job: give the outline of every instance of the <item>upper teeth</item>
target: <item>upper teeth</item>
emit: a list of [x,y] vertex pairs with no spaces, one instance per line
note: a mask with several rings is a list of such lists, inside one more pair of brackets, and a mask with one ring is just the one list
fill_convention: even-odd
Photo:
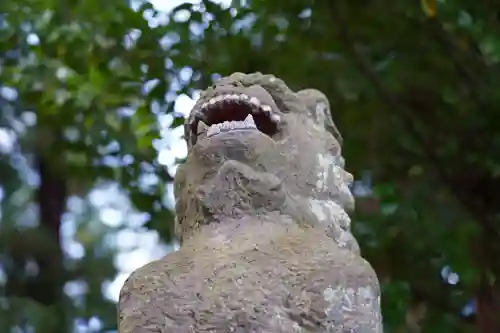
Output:
[[244,94],[225,94],[223,95],[219,95],[210,99],[209,101],[201,105],[201,111],[204,111],[210,108],[215,106],[219,106],[219,103],[228,102],[246,103],[254,109],[260,109],[263,111],[271,112],[271,107],[267,105],[262,105],[258,98],[254,97],[250,97]]
[[262,105],[261,108],[265,113],[269,114],[272,110],[270,106],[266,105]]

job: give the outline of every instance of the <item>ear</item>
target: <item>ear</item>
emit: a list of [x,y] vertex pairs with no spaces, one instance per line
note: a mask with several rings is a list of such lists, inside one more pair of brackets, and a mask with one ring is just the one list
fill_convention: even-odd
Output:
[[324,94],[318,90],[314,89],[305,89],[297,92],[298,97],[306,107],[309,115],[318,125],[324,126],[329,115],[329,104],[328,100]]
[[333,122],[330,108],[330,104],[325,94],[318,90],[314,89],[304,89],[297,92],[297,96],[306,106],[308,113],[313,120],[318,124],[322,126],[330,132],[337,140],[341,145],[343,140],[340,133]]

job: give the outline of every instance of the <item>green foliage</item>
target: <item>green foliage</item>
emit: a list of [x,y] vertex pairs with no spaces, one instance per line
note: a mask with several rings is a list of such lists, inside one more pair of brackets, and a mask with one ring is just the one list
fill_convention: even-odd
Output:
[[[27,0],[3,0],[0,10],[3,14],[0,29],[0,83],[17,89],[17,100],[3,100],[0,127],[17,131],[20,146],[18,154],[32,156],[48,165],[48,175],[38,168],[42,183],[63,181],[69,191],[58,198],[64,201],[71,196],[83,197],[102,180],[119,182],[136,210],[151,214],[146,227],[159,232],[163,240],[170,241],[173,215],[161,201],[171,178],[165,168],[157,163],[152,141],[160,137],[156,113],[173,113],[173,95],[188,94],[209,84],[216,75],[257,71],[276,74],[295,89],[313,87],[323,90],[331,99],[332,115],[344,138],[344,153],[350,170],[359,179],[365,170],[371,170],[374,185],[372,195],[359,199],[353,227],[365,257],[374,265],[382,284],[386,332],[498,332],[500,324],[486,331],[474,318],[465,319],[459,314],[468,300],[483,297],[476,291],[485,288],[492,297],[498,293],[498,237],[500,153],[499,75],[500,39],[497,14],[486,1],[342,1],[320,0],[232,1],[231,10],[207,0],[198,5],[184,3],[174,9],[165,24],[148,24],[143,15],[160,16],[147,2],[136,12],[122,2]],[[46,321],[36,332],[66,332],[74,317],[100,316],[108,329],[115,325],[113,305],[102,297],[100,284],[115,274],[111,261],[114,251],[101,249],[106,233],[116,231],[100,228],[97,213],[89,209],[79,215],[79,236],[86,249],[85,257],[65,264],[57,283],[49,284],[56,289],[77,278],[88,282],[85,306],[78,306],[61,294],[45,304],[29,295],[13,295],[29,303],[35,326],[38,318],[49,318],[51,309],[66,309],[66,323]],[[33,196],[42,191],[21,176],[13,156],[0,157],[0,180],[3,191],[0,252],[7,258],[19,257],[19,239],[29,239],[26,230],[18,231],[19,212],[44,199]],[[36,124],[19,131],[10,120],[23,118],[30,110],[36,113]],[[138,180],[146,169],[161,181],[147,191],[140,188]],[[461,278],[457,284],[447,284],[440,275],[446,265]],[[20,256],[33,256],[40,248],[25,246]],[[101,162],[110,155],[123,163],[111,165]],[[57,258],[57,249],[41,253]],[[40,230],[51,223],[41,217]],[[104,149],[116,141],[117,150]],[[177,126],[183,121],[177,118],[172,125]]]
[[[0,159],[2,193],[2,264],[7,282],[2,293],[7,294],[5,319],[11,312],[17,314],[8,322],[2,322],[2,332],[8,332],[7,326],[26,324],[34,326],[37,332],[68,332],[78,317],[87,322],[93,315],[101,318],[104,330],[116,328],[115,305],[102,296],[102,283],[113,279],[116,273],[112,260],[115,251],[106,247],[106,234],[116,229],[103,227],[90,206],[75,216],[81,221],[74,236],[85,249],[83,258],[62,258],[57,229],[64,228],[64,203],[74,196],[85,197],[95,186],[107,181],[117,181],[137,211],[149,213],[148,226],[155,228],[167,242],[171,239],[173,213],[164,205],[165,183],[171,182],[171,177],[164,166],[158,164],[152,142],[160,137],[157,116],[152,108],[159,105],[161,111],[173,107],[164,100],[169,89],[169,76],[176,76],[164,63],[169,54],[158,41],[169,31],[164,27],[150,27],[144,17],[145,11],[157,15],[150,4],[145,4],[136,12],[123,1],[100,2],[64,1],[4,1],[1,5],[0,45],[1,59],[0,81],[3,87],[16,88],[15,98],[2,99],[2,127],[13,129],[18,145]],[[18,168],[24,156],[31,159],[34,173],[38,174],[40,185],[27,183],[25,170]],[[22,210],[32,209],[33,200],[40,205],[39,218],[30,216],[33,226],[20,228]],[[138,180],[144,173],[156,175],[160,181],[146,190],[142,189]],[[70,285],[83,284],[83,299],[78,300],[63,293]],[[31,278],[25,268],[29,261],[39,271]],[[22,121],[25,116],[37,117],[32,125],[26,126]],[[144,85],[155,81],[161,82],[146,91]],[[49,238],[39,239],[43,233]]]

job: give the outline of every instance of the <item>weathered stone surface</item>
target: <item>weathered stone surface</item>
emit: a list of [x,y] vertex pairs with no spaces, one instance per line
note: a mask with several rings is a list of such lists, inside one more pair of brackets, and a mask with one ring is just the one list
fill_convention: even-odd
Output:
[[[280,80],[270,75],[237,73],[222,79],[204,92],[186,122],[186,137],[189,148],[188,160],[177,172],[175,185],[177,222],[176,231],[182,243],[180,250],[135,271],[122,287],[119,305],[119,333],[174,332],[265,332],[288,333],[292,332],[381,333],[380,294],[377,278],[372,268],[360,255],[357,243],[350,231],[350,220],[345,210],[351,210],[354,203],[348,187],[352,177],[345,170],[339,142],[342,138],[331,120],[328,99],[318,90],[308,89],[294,93]],[[209,136],[206,131],[212,123],[224,120],[243,120],[242,112],[253,96],[265,107],[253,110],[258,129],[236,129]],[[224,100],[219,98],[206,105],[212,97],[229,94]],[[207,126],[197,121],[203,117]],[[242,100],[241,93],[249,97]],[[263,110],[270,111],[268,117]]]

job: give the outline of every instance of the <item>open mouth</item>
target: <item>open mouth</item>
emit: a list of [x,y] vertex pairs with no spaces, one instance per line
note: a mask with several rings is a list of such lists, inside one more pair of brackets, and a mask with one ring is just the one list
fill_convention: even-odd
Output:
[[202,105],[200,109],[196,111],[192,119],[189,126],[192,133],[192,144],[195,144],[198,138],[209,137],[228,131],[241,130],[258,130],[271,137],[278,132],[278,125],[280,121],[280,116],[272,111],[271,106],[263,104],[258,98],[242,94],[233,93],[220,95],[214,97]]

